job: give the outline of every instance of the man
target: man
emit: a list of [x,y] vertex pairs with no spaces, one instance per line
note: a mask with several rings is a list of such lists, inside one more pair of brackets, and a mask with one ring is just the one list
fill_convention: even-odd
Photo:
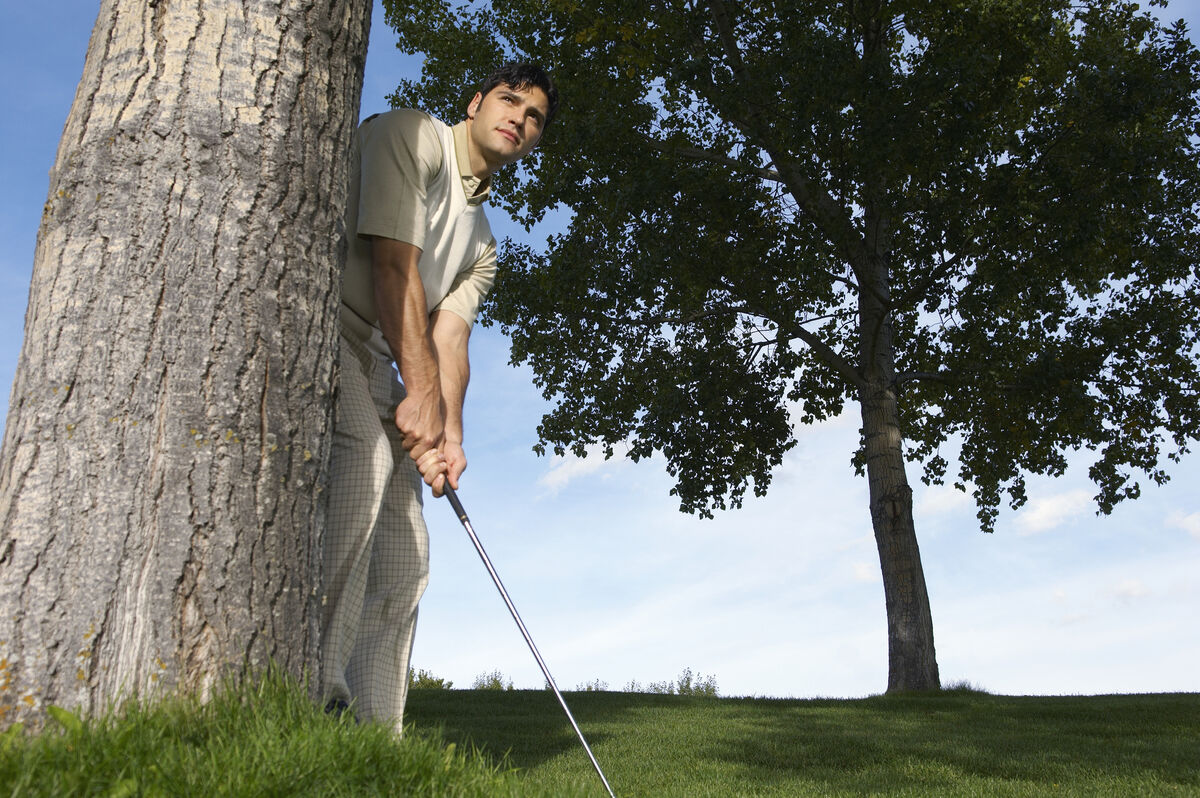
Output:
[[357,717],[390,723],[400,732],[418,603],[428,579],[428,537],[422,516],[422,481],[439,497],[446,483],[455,488],[467,462],[463,449],[462,407],[469,375],[468,338],[479,306],[494,280],[497,249],[482,208],[493,172],[531,152],[557,109],[557,90],[540,67],[511,63],[491,74],[469,103],[465,120],[451,127],[418,110],[400,109],[366,119],[356,137],[347,213],[348,252],[341,307],[340,382],[336,398],[329,506],[323,558],[322,689],[329,710],[340,712],[352,705]]

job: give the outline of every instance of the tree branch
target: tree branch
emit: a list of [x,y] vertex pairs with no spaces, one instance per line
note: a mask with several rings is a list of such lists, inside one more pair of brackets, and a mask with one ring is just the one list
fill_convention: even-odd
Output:
[[709,0],[709,4],[720,43],[728,58],[735,77],[745,91],[749,92],[752,88],[749,72],[741,55],[727,10],[723,0]]
[[731,314],[748,315],[772,321],[788,336],[788,340],[797,339],[809,346],[820,361],[839,374],[856,388],[865,388],[865,383],[853,365],[815,334],[803,327],[802,323],[832,318],[828,315],[793,324],[781,323],[766,312],[750,306],[722,305],[685,316],[658,315],[639,319],[602,314],[602,318],[611,323],[628,326],[659,326],[664,324],[681,325],[691,323],[716,316]]
[[[754,87],[751,75],[741,55],[725,3],[721,0],[708,0],[719,43],[747,102],[746,110],[750,115],[748,120],[741,120],[737,114],[727,114],[727,120],[767,153],[788,189],[799,205],[813,220],[856,271],[855,265],[864,254],[862,238],[855,229],[848,213],[823,187],[803,174],[785,154],[772,144],[771,124],[762,116],[761,108],[753,103]],[[709,91],[701,93],[715,108],[728,110],[721,101],[726,94],[717,89],[711,77],[701,77]],[[861,284],[865,282],[862,274],[855,274]]]
[[960,251],[949,259],[944,259],[940,265],[931,271],[918,283],[909,290],[902,293],[895,302],[895,306],[904,306],[910,303],[918,303],[924,299],[927,293],[934,284],[949,275],[963,259],[964,251]]
[[849,383],[856,388],[861,390],[866,387],[866,383],[853,365],[815,334],[801,326],[793,326],[781,327],[792,338],[801,340],[811,349],[818,359],[844,378]]
[[662,314],[632,319],[626,316],[620,316],[603,313],[599,314],[602,319],[619,326],[643,327],[650,326],[673,325],[679,326],[693,323],[709,318],[725,315],[747,313],[746,309],[736,305],[719,305],[711,308],[686,315],[678,315]]
[[895,381],[896,386],[907,382],[924,381],[929,381],[945,383],[952,383],[954,378],[949,373],[943,372],[904,372],[896,376]]
[[819,360],[840,375],[856,388],[862,389],[867,385],[853,365],[817,335],[803,327],[802,323],[786,324],[775,320],[769,315],[753,307],[746,307],[745,312],[775,321],[779,326],[781,331],[787,334],[789,338],[800,340],[810,348]]
[[728,167],[736,171],[754,175],[768,181],[782,183],[783,179],[777,171],[741,162],[722,154],[698,148],[673,146],[645,135],[646,143],[653,149],[666,154]]

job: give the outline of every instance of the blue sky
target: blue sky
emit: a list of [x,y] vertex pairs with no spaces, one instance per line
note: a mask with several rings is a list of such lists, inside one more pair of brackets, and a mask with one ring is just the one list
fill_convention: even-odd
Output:
[[[506,340],[495,330],[478,329],[472,339],[472,380],[467,409],[467,450],[471,465],[460,492],[471,518],[547,663],[563,689],[600,679],[612,688],[675,678],[684,668],[715,677],[722,695],[855,697],[884,691],[887,671],[883,594],[866,505],[866,487],[848,465],[858,426],[854,413],[817,427],[802,427],[768,495],[707,522],[678,513],[661,461],[537,458],[531,450],[544,404],[525,370],[510,368]],[[970,499],[948,488],[924,488],[909,469],[916,493],[916,522],[932,604],[939,663],[944,682],[964,680],[994,692],[1013,694],[1080,694],[1200,690],[1200,499],[1200,459],[1193,455],[1172,470],[1173,481],[1106,517],[1095,516],[1083,457],[1059,480],[1032,480],[1026,508],[1003,512],[994,535],[979,533]],[[62,0],[53,7],[2,0],[4,25],[0,25],[0,203],[0,384],[11,386],[19,352],[36,234],[51,164],[80,74],[97,1]],[[540,672],[447,504],[427,502],[434,573],[422,607],[413,663],[466,688],[478,674],[499,670],[521,687],[541,687]],[[416,62],[399,54],[377,10],[362,103],[363,115],[386,108],[385,96]],[[1167,14],[1200,25],[1200,0],[1172,4]],[[524,233],[492,214],[499,235]]]

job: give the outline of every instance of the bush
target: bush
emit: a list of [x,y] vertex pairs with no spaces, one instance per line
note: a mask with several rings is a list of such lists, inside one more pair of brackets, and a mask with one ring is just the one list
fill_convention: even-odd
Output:
[[948,683],[943,686],[941,692],[948,693],[963,694],[988,695],[988,691],[981,687],[977,686],[966,680],[956,680]]
[[694,674],[690,668],[686,668],[675,681],[650,682],[644,687],[635,680],[628,683],[623,688],[625,692],[638,693],[672,695],[714,697],[719,695],[715,675],[703,676]]
[[409,684],[410,688],[421,689],[452,689],[453,682],[434,676],[431,672],[424,670],[413,670],[410,666],[409,675]]
[[484,673],[475,677],[471,689],[478,690],[514,690],[513,683],[499,671],[497,670],[488,673]]
[[576,686],[576,691],[591,692],[600,692],[607,691],[609,686],[608,683],[596,678],[594,681],[582,683]]
[[710,675],[706,676],[694,675],[690,668],[685,668],[675,683],[678,695],[710,697],[718,697],[718,690],[715,676]]

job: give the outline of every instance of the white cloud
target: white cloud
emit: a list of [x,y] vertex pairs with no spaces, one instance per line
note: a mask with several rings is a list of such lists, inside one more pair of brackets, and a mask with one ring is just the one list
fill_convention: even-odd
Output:
[[1126,603],[1150,596],[1151,592],[1140,579],[1127,578],[1118,583],[1113,589],[1113,594],[1121,601]]
[[1167,526],[1186,530],[1193,538],[1200,539],[1200,512],[1196,512],[1186,515],[1181,511],[1174,511],[1168,517],[1166,521]]
[[1091,503],[1091,497],[1088,491],[1076,490],[1052,496],[1033,500],[1016,516],[1015,523],[1019,534],[1023,536],[1044,532],[1059,526],[1071,518],[1087,511]]
[[853,564],[854,577],[856,582],[877,582],[881,580],[880,565],[877,563],[858,561]]
[[973,507],[973,501],[971,495],[957,489],[950,485],[935,485],[927,488],[920,494],[915,511],[920,516],[926,516],[939,515],[962,511]]
[[554,456],[546,473],[538,479],[538,484],[555,494],[577,479],[605,470],[610,470],[619,466],[624,461],[620,451],[614,452],[613,458],[605,459],[602,445],[595,445],[587,448],[586,457],[582,458],[570,453],[563,456]]

